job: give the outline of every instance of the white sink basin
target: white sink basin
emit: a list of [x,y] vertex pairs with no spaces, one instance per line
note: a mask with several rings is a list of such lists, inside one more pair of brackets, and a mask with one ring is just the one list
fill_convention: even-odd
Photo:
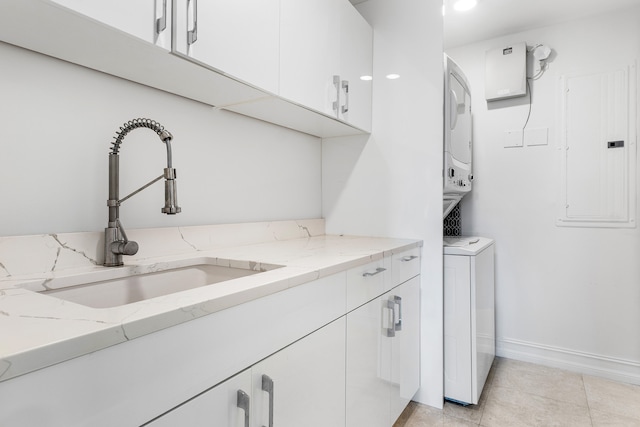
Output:
[[240,265],[244,267],[232,267],[216,265],[217,259],[199,258],[199,259],[160,263],[149,266],[110,268],[95,272],[51,279],[44,283],[40,282],[24,283],[21,287],[64,300],[95,308],[111,308],[199,287],[206,286],[271,270],[283,266],[230,261],[234,265]]

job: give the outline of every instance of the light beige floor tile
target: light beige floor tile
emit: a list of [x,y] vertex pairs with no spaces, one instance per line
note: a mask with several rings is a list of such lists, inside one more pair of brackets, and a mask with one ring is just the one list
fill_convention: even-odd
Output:
[[587,407],[527,393],[516,389],[501,387],[494,381],[484,409],[480,425],[487,427],[500,427],[539,426],[550,427],[554,426],[571,427],[591,427],[589,412]]
[[587,407],[587,402],[582,375],[562,370],[509,359],[501,359],[496,365],[492,386],[515,389],[540,396]]
[[[444,416],[443,411],[435,408],[413,402],[409,404],[414,406],[409,411],[409,416],[404,420],[402,415],[399,420],[394,425],[394,427],[427,427],[436,426],[440,427],[444,425]],[[405,410],[404,415],[407,410]]]
[[445,414],[443,418],[443,427],[476,427],[479,425],[477,422],[473,422],[463,419],[458,418],[451,416]]
[[399,417],[394,424],[393,427],[404,427],[407,422],[411,417],[415,411],[418,405],[418,403],[411,401],[403,411]]
[[585,374],[584,380],[589,406],[592,411],[596,411],[619,415],[633,420],[640,421],[640,386],[620,383],[596,377],[586,376]]
[[493,381],[497,367],[501,362],[501,361],[505,359],[499,357],[495,357],[491,368],[488,374],[488,376],[485,383],[485,389],[490,387]]
[[629,385],[595,377],[583,376],[564,371],[512,360],[496,358],[479,404],[463,407],[446,401],[443,410],[411,402],[393,427],[471,427],[480,425],[486,427],[509,427],[530,426],[551,427],[555,426],[572,427],[640,427],[640,386]]
[[[474,405],[464,406],[449,402],[445,402],[444,407],[444,412],[445,416],[449,416],[469,421],[473,423],[478,424],[481,419],[485,401],[486,397],[482,396],[480,401],[478,405]],[[483,395],[487,394],[485,389],[485,393]]]
[[595,410],[591,410],[591,414],[592,422],[593,427],[640,427],[640,421],[630,418],[614,414],[612,414]]
[[473,422],[469,420],[445,414],[444,411],[417,403],[411,402],[396,422],[393,427],[429,427],[433,426],[454,427],[476,427],[480,424],[477,422]]

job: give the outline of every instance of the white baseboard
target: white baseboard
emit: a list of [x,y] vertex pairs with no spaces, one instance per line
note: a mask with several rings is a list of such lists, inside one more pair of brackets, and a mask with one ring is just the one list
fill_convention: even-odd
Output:
[[496,340],[496,352],[497,356],[563,369],[584,374],[606,378],[611,380],[640,385],[640,362],[587,353],[512,339],[504,338]]

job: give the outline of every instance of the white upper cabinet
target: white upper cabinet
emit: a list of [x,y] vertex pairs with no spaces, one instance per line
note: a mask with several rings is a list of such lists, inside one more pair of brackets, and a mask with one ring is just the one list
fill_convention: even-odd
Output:
[[51,0],[56,3],[115,28],[166,49],[171,49],[171,0],[139,0],[133,1],[127,0],[91,1],[81,0]]
[[339,75],[340,49],[340,23],[341,3],[347,0],[281,0],[281,13],[280,32],[281,36],[280,61],[280,96],[331,116],[336,116],[335,101],[337,107],[337,88],[333,77]]
[[360,80],[361,76],[372,75],[372,29],[347,0],[135,0],[90,1],[86,0],[1,0],[0,5],[0,41],[8,43],[220,108],[319,137],[330,137],[361,134],[371,130],[371,82]]
[[345,1],[341,6],[340,72],[340,103],[338,111],[339,118],[363,130],[370,131],[371,125],[372,90],[373,36],[373,30],[369,24],[349,2]]
[[175,40],[174,50],[209,67],[272,93],[278,94],[279,54],[279,28],[280,0],[245,0],[239,1],[217,0],[174,0],[176,17]]
[[372,29],[351,4],[346,0],[281,0],[280,37],[280,96],[284,98],[325,114],[345,121],[364,130],[370,130],[371,118],[371,83],[360,80],[360,76],[371,75],[372,65]]

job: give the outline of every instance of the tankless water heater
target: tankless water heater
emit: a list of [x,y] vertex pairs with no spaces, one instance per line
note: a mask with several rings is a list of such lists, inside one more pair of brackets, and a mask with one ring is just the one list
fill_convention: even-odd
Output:
[[485,65],[485,97],[487,101],[494,101],[527,95],[526,84],[526,58],[527,50],[525,41],[493,49],[486,52]]

